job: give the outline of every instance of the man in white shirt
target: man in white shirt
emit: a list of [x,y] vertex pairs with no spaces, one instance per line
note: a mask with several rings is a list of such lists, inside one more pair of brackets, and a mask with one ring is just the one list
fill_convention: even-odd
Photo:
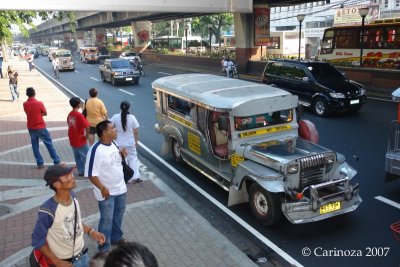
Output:
[[54,55],[52,62],[54,73],[56,78],[57,77],[59,76],[59,60],[57,56],[58,55]]
[[127,153],[125,149],[121,151],[113,142],[117,135],[117,132],[114,126],[109,120],[105,120],[96,125],[96,130],[99,140],[90,147],[86,160],[85,171],[85,177],[89,178],[93,185],[93,189],[96,200],[98,201],[100,213],[100,219],[98,228],[100,232],[104,233],[106,239],[105,243],[98,246],[99,252],[109,252],[112,244],[126,243],[128,241],[123,238],[122,225],[122,221],[126,206],[126,194],[127,188],[125,183],[122,165],[121,152],[125,157]]
[[224,65],[226,72],[228,78],[231,78],[233,76],[232,72],[232,68],[234,65],[234,64],[229,57],[228,57],[224,63]]

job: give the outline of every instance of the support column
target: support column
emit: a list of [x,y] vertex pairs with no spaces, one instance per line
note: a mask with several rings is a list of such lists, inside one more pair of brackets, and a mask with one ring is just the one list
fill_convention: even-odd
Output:
[[84,45],[84,33],[86,32],[82,31],[76,31],[74,34],[74,39],[76,40],[77,50]]
[[246,72],[247,70],[246,68],[248,60],[251,58],[253,52],[252,49],[253,42],[254,30],[252,26],[253,15],[244,13],[234,13],[235,43],[236,41],[236,64],[238,64],[240,69]]
[[92,44],[95,46],[105,45],[106,43],[106,28],[93,28],[92,31]]
[[132,22],[131,24],[133,35],[132,46],[137,53],[139,53],[145,50],[149,44],[151,33],[151,22],[149,21],[139,21],[135,22]]

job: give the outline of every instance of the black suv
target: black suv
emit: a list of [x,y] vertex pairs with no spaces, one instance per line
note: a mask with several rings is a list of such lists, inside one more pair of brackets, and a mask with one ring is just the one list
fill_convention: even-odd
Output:
[[306,106],[311,106],[314,112],[320,116],[326,116],[331,110],[340,111],[346,110],[351,111],[358,111],[366,101],[366,91],[363,85],[348,79],[334,67],[328,63],[307,61],[285,60],[270,60],[265,67],[262,78],[263,82],[267,84],[273,84],[299,96],[299,102]]

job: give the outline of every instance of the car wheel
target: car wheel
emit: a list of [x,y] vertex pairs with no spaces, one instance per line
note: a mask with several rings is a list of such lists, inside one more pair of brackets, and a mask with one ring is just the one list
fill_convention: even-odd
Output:
[[250,198],[249,202],[252,212],[256,218],[266,225],[272,225],[276,223],[280,220],[282,212],[281,209],[281,202],[279,194],[275,193],[268,192],[256,183],[251,184],[249,192]]
[[116,82],[113,76],[111,76],[111,83],[114,87],[116,84]]
[[106,82],[106,79],[103,73],[101,71],[101,78],[103,82]]
[[181,146],[179,142],[174,139],[172,139],[172,150],[173,156],[175,161],[179,163],[183,163],[183,161],[181,151]]
[[321,98],[317,98],[314,102],[313,105],[313,109],[314,113],[318,115],[319,116],[326,116],[328,113],[328,109],[327,102]]

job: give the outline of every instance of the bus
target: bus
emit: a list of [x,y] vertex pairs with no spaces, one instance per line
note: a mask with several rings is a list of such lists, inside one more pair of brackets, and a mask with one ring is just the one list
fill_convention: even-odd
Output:
[[334,65],[350,66],[353,65],[360,65],[360,54],[362,49],[362,65],[366,67],[372,67],[390,69],[400,69],[400,18],[394,19],[381,19],[364,26],[363,33],[361,25],[349,26],[338,26],[325,29],[318,58],[320,60],[329,62]]

